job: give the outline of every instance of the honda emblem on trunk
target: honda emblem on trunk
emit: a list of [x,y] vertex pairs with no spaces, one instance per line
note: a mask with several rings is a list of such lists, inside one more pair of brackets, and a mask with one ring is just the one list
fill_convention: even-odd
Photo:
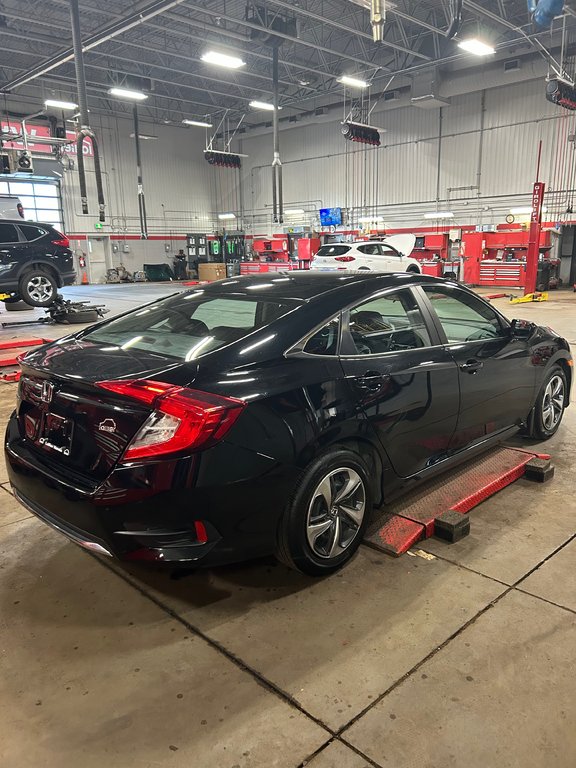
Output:
[[41,401],[47,404],[51,402],[53,397],[54,389],[54,384],[49,381],[44,381],[42,385],[41,395],[40,397]]

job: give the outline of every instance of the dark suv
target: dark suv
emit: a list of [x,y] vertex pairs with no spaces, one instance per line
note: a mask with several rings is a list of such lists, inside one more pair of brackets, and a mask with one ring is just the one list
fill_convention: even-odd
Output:
[[0,293],[12,295],[4,301],[11,302],[21,300],[32,306],[41,307],[49,306],[56,296],[58,288],[74,283],[76,275],[73,264],[73,257],[68,238],[50,225],[16,220],[0,219]]

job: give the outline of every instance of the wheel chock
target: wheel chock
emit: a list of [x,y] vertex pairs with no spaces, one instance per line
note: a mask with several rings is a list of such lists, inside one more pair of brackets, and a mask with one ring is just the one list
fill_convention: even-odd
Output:
[[435,536],[451,543],[455,543],[470,534],[470,519],[468,514],[463,514],[452,510],[448,510],[434,519],[434,534]]
[[543,483],[548,481],[554,477],[555,469],[550,459],[532,458],[525,466],[525,477],[536,482]]

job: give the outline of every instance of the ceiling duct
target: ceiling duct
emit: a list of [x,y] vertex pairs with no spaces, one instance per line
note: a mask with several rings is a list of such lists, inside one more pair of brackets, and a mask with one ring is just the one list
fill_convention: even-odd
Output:
[[261,29],[256,29],[252,27],[250,33],[250,38],[266,45],[280,45],[283,39],[278,37],[274,33],[278,33],[284,36],[294,37],[298,37],[298,29],[296,17],[283,14],[277,12],[260,5],[248,5],[246,9],[246,21],[253,25],[261,26]]
[[441,97],[439,94],[441,83],[441,78],[438,69],[434,69],[421,73],[413,82],[411,94],[411,103],[415,106],[426,109],[435,109],[450,105],[450,99]]
[[381,142],[380,137],[380,129],[370,125],[349,121],[342,122],[342,133],[345,139],[360,143],[367,144],[374,146],[380,146]]

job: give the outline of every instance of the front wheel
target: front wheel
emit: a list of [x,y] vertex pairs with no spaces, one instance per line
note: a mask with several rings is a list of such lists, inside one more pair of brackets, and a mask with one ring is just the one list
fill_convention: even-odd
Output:
[[56,297],[57,293],[57,286],[56,281],[50,273],[40,269],[31,269],[22,275],[19,282],[19,294],[24,302],[35,307],[47,307],[51,305]]
[[532,428],[530,432],[531,437],[542,440],[548,439],[556,433],[561,423],[567,403],[567,381],[564,372],[560,366],[553,366],[545,378],[535,403],[534,410]]
[[319,458],[308,467],[300,481],[293,497],[287,507],[281,520],[278,539],[277,557],[288,566],[305,574],[316,576],[328,575],[338,570],[351,559],[361,543],[372,501],[368,469],[360,456],[346,449],[336,449]]

